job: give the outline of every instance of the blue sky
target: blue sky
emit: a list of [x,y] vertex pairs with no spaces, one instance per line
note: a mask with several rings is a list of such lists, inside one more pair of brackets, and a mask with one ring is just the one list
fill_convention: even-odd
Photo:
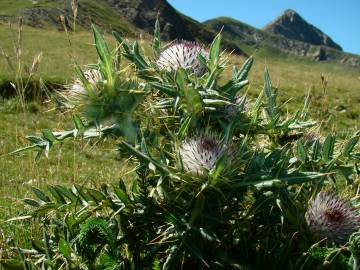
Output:
[[337,43],[343,47],[344,51],[360,54],[360,0],[246,0],[167,0],[171,5],[184,14],[189,16],[201,22],[215,17],[224,16],[232,17],[246,23],[256,27],[261,28],[278,16],[286,9],[290,8],[295,10],[306,20],[320,29],[327,34]]

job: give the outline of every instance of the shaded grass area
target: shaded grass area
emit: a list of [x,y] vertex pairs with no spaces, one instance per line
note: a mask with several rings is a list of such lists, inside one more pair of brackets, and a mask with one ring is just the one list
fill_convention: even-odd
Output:
[[[36,162],[34,153],[28,153],[11,156],[7,154],[28,144],[25,137],[31,134],[39,134],[45,128],[59,129],[72,128],[70,115],[62,115],[52,112],[46,112],[47,108],[34,102],[28,103],[25,112],[20,108],[16,99],[0,101],[0,121],[1,125],[0,140],[0,220],[6,220],[22,213],[23,209],[22,198],[32,197],[31,186],[45,189],[48,184],[74,184],[99,187],[103,183],[116,183],[118,179],[124,175],[127,166],[120,160],[118,154],[114,149],[115,141],[104,141],[99,145],[95,142],[90,144],[86,142],[80,143],[66,143],[51,151],[48,158],[42,158]],[[26,242],[31,236],[31,232],[37,224],[30,224],[19,222],[21,226],[15,226],[16,222],[2,223],[1,228],[7,237]]]

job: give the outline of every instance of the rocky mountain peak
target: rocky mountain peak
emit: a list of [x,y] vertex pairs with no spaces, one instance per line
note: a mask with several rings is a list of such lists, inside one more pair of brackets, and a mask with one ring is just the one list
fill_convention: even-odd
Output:
[[159,14],[160,23],[163,29],[162,30],[163,38],[168,39],[183,38],[189,40],[194,40],[192,34],[184,25],[182,16],[178,14],[176,10],[164,0],[106,0],[109,5],[124,18],[129,22],[139,28],[149,33],[152,33],[157,14]]
[[301,17],[297,12],[291,9],[286,9],[283,14],[275,19],[275,20],[264,27],[264,30],[276,34],[281,35],[289,39],[301,41],[311,44],[316,45],[320,45],[330,47],[338,50],[342,50],[341,46],[335,43],[330,37],[314,26]]
[[286,9],[283,14],[284,17],[288,17],[292,18],[297,17],[301,18],[301,17],[295,10],[291,9]]
[[[206,44],[210,44],[217,33],[212,32],[200,23],[184,15],[179,12],[165,0],[106,0],[109,6],[131,24],[138,28],[143,30],[148,33],[153,34],[154,26],[157,16],[159,17],[162,36],[164,40],[182,39],[192,41],[199,41]],[[245,54],[239,47],[230,41],[224,40],[223,44],[225,48],[240,54]]]

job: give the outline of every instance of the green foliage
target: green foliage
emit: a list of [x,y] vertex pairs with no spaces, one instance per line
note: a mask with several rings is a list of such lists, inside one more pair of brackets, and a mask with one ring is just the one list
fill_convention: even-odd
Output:
[[[357,165],[360,155],[357,151],[358,133],[346,142],[338,141],[335,135],[329,135],[324,139],[307,137],[309,128],[317,123],[307,119],[308,99],[302,110],[292,115],[284,114],[270,80],[269,71],[265,70],[263,91],[256,100],[248,99],[244,88],[248,83],[247,77],[254,60],[250,57],[240,69],[235,68],[231,79],[224,83],[220,78],[228,64],[220,52],[221,35],[216,36],[210,48],[208,57],[201,55],[197,57],[207,70],[201,77],[185,67],[170,71],[161,69],[153,58],[146,57],[136,41],[132,43],[126,40],[117,32],[112,33],[119,43],[119,50],[111,51],[95,26],[93,30],[99,62],[91,66],[101,73],[102,80],[92,83],[78,66],[77,72],[88,94],[73,105],[79,114],[73,117],[74,130],[54,132],[44,128],[41,136],[28,136],[32,145],[14,152],[33,150],[46,154],[56,145],[78,137],[84,140],[101,139],[111,136],[118,140],[117,148],[121,156],[133,162],[128,183],[120,180],[118,185],[103,184],[98,190],[74,185],[70,188],[59,185],[50,185],[47,192],[33,188],[36,199],[26,198],[23,202],[29,206],[26,215],[15,219],[36,219],[42,224],[42,237],[34,236],[30,256],[23,257],[24,249],[13,255],[14,265],[20,262],[31,269],[59,269],[64,266],[68,269],[272,269],[320,269],[326,266],[335,269],[347,269],[349,253],[341,248],[320,246],[308,231],[304,215],[307,208],[307,201],[324,186],[352,185],[358,174]],[[129,79],[119,63],[121,56],[128,60],[126,69],[132,68],[137,76]],[[157,23],[153,45],[154,56],[160,52],[159,27]],[[191,170],[190,166],[201,166],[201,171]]]
[[349,249],[353,256],[355,258],[359,259],[360,257],[360,237],[359,239],[360,234],[359,232],[355,232],[357,233],[352,234],[349,240]]
[[348,263],[348,257],[346,249],[312,246],[304,255],[305,259],[300,269],[308,269],[305,267],[311,267],[311,269],[351,269]]

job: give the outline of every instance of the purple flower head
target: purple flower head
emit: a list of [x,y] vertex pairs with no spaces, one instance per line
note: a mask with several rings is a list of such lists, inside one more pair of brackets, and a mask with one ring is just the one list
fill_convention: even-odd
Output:
[[359,229],[360,225],[360,219],[355,210],[349,203],[339,198],[334,194],[326,192],[321,192],[311,201],[305,216],[310,231],[321,238],[326,238],[328,243],[345,244],[348,240],[351,234]]
[[210,170],[216,165],[217,161],[221,158],[228,147],[223,141],[211,135],[199,135],[201,136],[191,138],[186,140],[181,144],[180,149],[180,154],[182,161],[185,170],[191,173],[198,175],[202,175],[205,170]]

